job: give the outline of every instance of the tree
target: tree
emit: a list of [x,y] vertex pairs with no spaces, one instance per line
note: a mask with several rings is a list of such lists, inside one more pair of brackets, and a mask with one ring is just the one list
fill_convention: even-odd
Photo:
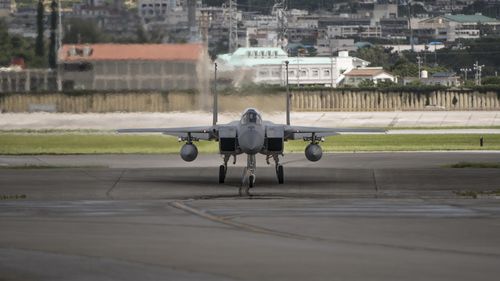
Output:
[[496,85],[500,85],[500,77],[496,76],[490,76],[482,79],[482,84],[485,85],[492,85],[490,84]]
[[7,26],[4,20],[0,18],[0,66],[2,66],[6,65],[10,62],[11,56],[11,51],[12,51],[9,33],[7,31]]
[[418,77],[418,65],[414,63],[411,62],[405,58],[402,58],[397,61],[396,62],[391,69],[391,72],[395,75],[402,77]]
[[106,36],[100,30],[95,22],[91,20],[87,20],[83,19],[74,18],[70,19],[66,25],[68,30],[65,30],[65,35],[63,39],[64,43],[76,44],[87,43],[102,43],[108,41]]
[[365,79],[359,83],[358,86],[358,87],[363,88],[370,88],[375,86],[374,81],[370,79]]
[[381,66],[388,69],[393,62],[393,58],[391,56],[390,52],[386,52],[386,51],[383,47],[377,46],[372,46],[374,47],[370,47],[359,49],[357,52],[355,56],[368,61],[371,63],[370,66]]
[[52,0],[51,5],[50,29],[50,37],[49,52],[48,59],[50,68],[55,69],[57,64],[56,51],[57,46],[56,45],[56,31],[58,18],[57,9],[58,11],[58,6],[56,0]]
[[35,51],[36,56],[41,57],[45,56],[44,39],[44,9],[43,0],[39,0],[38,2],[37,13],[37,33]]
[[317,56],[317,49],[311,46],[312,47],[307,47],[307,56],[309,57],[313,57]]

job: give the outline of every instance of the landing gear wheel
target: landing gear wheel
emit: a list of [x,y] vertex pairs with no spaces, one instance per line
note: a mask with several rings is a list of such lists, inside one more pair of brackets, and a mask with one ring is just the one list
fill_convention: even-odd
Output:
[[283,167],[282,165],[278,165],[276,170],[278,181],[279,184],[283,184],[284,182],[284,172]]
[[240,197],[245,196],[249,196],[247,197],[251,196],[249,192],[249,188],[250,188],[249,186],[243,187],[243,186],[239,188],[239,195]]
[[224,165],[220,165],[219,170],[219,183],[224,183],[226,174],[226,167]]
[[248,181],[248,186],[249,188],[253,188],[255,184],[255,175],[250,175]]

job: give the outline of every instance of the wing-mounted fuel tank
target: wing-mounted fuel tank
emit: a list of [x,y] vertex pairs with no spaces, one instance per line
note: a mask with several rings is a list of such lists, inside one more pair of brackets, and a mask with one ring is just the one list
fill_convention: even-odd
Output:
[[192,143],[187,143],[182,146],[180,153],[181,158],[185,161],[189,162],[193,161],[197,158],[198,152],[198,150],[196,146]]
[[237,131],[235,127],[224,126],[219,128],[219,149],[221,154],[227,154],[234,153],[236,150],[238,145],[237,140]]
[[310,161],[315,162],[321,159],[322,155],[322,149],[320,145],[316,143],[311,143],[306,147],[305,152],[305,154],[306,158]]
[[284,148],[284,127],[282,126],[267,126],[266,129],[266,138],[265,145],[266,149],[268,152],[277,153],[282,153]]

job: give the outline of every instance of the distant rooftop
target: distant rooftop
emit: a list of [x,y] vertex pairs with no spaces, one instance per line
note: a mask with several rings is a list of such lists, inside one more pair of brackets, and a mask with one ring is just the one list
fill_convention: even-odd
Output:
[[[224,54],[218,55],[217,60],[227,66],[234,67],[252,67],[258,65],[271,65],[282,64],[286,61],[289,61],[290,66],[294,65],[317,64],[331,65],[333,62],[331,57],[289,57],[287,53],[280,48],[274,47],[256,47],[252,48],[240,48],[231,54]],[[367,65],[370,63],[354,56],[353,60],[358,61]],[[345,58],[349,58],[348,52],[340,54],[339,52],[339,57]]]
[[379,67],[366,67],[368,68],[363,68],[353,69],[347,73],[344,73],[345,76],[365,76],[370,77],[375,76],[382,73],[387,73],[383,68]]
[[98,44],[76,45],[68,44],[70,45],[63,45],[59,53],[59,60],[66,61],[88,61],[111,60],[164,60],[173,61],[177,60],[188,61],[195,61],[199,59],[203,51],[203,46],[200,44]]
[[439,78],[454,77],[456,76],[456,74],[452,72],[437,72],[431,75],[431,76],[435,78]]
[[487,22],[496,22],[499,20],[485,16],[481,14],[469,15],[461,14],[458,14],[454,15],[444,15],[444,19],[445,18],[449,20],[462,23],[466,23],[473,22],[475,23],[480,22],[480,23]]

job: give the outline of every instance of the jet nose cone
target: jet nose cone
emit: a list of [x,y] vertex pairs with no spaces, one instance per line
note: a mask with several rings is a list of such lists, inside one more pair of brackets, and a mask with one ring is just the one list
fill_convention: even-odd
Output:
[[256,154],[257,153],[262,149],[264,142],[264,136],[259,133],[255,131],[249,131],[240,136],[238,139],[240,147],[244,153],[252,154]]

